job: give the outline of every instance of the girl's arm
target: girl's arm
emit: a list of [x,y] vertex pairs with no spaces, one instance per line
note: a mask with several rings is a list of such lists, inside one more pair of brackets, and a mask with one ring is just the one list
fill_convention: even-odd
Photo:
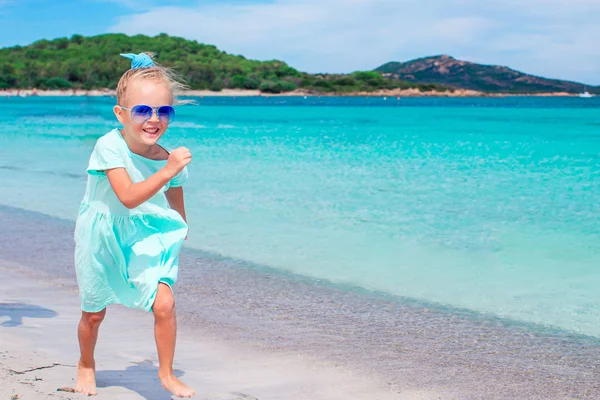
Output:
[[130,177],[125,168],[118,168],[107,170],[105,172],[113,190],[119,199],[125,207],[132,209],[142,204],[153,196],[185,167],[191,160],[191,154],[188,149],[182,147],[177,149],[170,153],[168,160],[167,165],[144,181],[136,183],[132,182]]
[[167,199],[172,209],[176,210],[181,215],[183,219],[187,222],[186,214],[185,211],[184,200],[183,187],[170,187],[165,193]]
[[105,171],[110,183],[113,190],[123,205],[129,209],[133,209],[148,200],[153,196],[165,185],[172,179],[172,175],[163,169],[157,172],[144,181],[137,183],[133,183],[125,168],[117,168]]

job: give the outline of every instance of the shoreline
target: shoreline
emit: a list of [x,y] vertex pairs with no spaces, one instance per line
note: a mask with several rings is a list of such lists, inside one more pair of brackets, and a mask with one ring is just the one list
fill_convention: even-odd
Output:
[[[323,93],[318,93],[301,89],[277,94],[261,92],[257,90],[224,89],[220,91],[200,90],[190,90],[179,93],[179,96],[192,97],[305,97],[457,97],[461,98],[468,97],[490,98],[507,97],[578,97],[578,94],[563,92],[518,94],[508,93],[487,93],[464,89],[458,89],[453,92],[448,91],[444,92],[433,91],[423,92],[417,89],[403,89],[381,90],[373,92]],[[82,96],[99,97],[103,96],[110,97],[116,97],[116,91],[111,89],[75,90],[48,90],[26,89],[9,89],[0,91],[0,97],[27,97],[31,96],[50,97],[77,97]]]

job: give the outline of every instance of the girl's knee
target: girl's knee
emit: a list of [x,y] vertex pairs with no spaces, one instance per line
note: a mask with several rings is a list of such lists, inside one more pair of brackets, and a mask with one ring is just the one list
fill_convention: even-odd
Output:
[[91,313],[85,312],[82,313],[82,322],[89,326],[93,328],[96,328],[100,325],[104,318],[106,313],[106,309],[103,310],[99,312],[95,312]]
[[175,310],[175,302],[173,294],[169,286],[164,284],[159,284],[158,292],[153,306],[152,310],[156,318],[160,319],[165,318],[170,318],[174,314]]

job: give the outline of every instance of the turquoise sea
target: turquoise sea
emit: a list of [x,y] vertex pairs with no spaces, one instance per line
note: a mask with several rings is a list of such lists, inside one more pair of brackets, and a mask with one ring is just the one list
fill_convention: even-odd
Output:
[[[274,352],[293,352],[326,362],[333,368],[355,368],[384,382],[397,393],[429,393],[437,399],[600,399],[600,99],[515,97],[482,99],[289,97],[197,98],[197,105],[181,106],[163,141],[169,147],[188,146],[194,154],[185,194],[191,232],[181,257],[180,278],[175,288],[180,327],[202,336],[207,334]],[[0,241],[0,267],[10,267],[76,296],[73,262],[73,224],[85,187],[87,162],[96,139],[118,125],[111,111],[114,99],[106,97],[0,98]]]
[[[194,156],[185,193],[191,230],[187,246],[208,253],[352,288],[357,288],[594,337],[600,337],[600,111],[600,98],[399,99],[395,98],[267,97],[263,98],[201,98],[196,105],[179,106],[176,120],[162,140],[169,146],[189,146]],[[84,190],[86,162],[97,138],[117,125],[112,112],[113,98],[70,97],[54,98],[0,98],[0,203],[73,221]]]

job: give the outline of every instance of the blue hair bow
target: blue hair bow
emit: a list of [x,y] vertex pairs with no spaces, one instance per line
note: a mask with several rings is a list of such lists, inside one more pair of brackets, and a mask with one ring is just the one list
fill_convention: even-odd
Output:
[[143,53],[137,54],[138,55],[131,53],[125,54],[119,54],[124,57],[132,60],[131,69],[134,69],[146,67],[152,67],[155,65],[151,58],[147,54]]

